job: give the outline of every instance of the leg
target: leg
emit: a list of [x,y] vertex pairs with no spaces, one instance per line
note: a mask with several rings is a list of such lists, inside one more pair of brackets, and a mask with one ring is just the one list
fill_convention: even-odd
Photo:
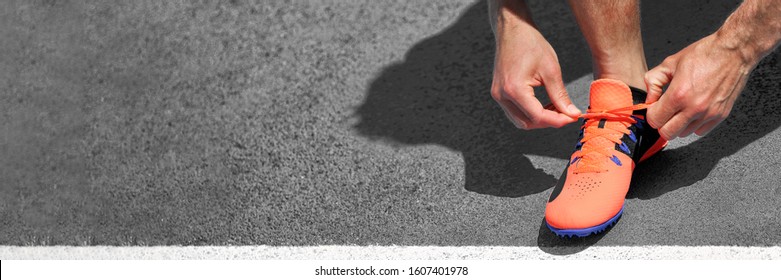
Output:
[[589,108],[597,114],[583,114],[584,121],[577,147],[551,195],[546,206],[545,223],[558,236],[586,236],[604,231],[615,223],[624,211],[624,199],[628,191],[635,165],[649,155],[662,148],[667,141],[659,138],[658,132],[642,121],[645,110],[635,110],[633,106],[644,101],[634,97],[635,93],[626,84],[641,89],[645,88],[644,77],[647,67],[643,50],[639,21],[639,0],[568,0],[592,53],[595,81],[590,85]]
[[591,50],[595,79],[607,78],[619,80],[639,89],[645,89],[644,77],[647,67],[643,49],[640,25],[639,0],[568,0],[569,4],[574,14],[582,32]]

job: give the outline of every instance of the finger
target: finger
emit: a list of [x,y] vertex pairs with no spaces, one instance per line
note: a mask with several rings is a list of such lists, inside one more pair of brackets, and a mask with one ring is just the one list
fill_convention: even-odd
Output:
[[674,72],[668,60],[665,60],[662,64],[648,71],[645,75],[645,81],[647,89],[647,96],[646,103],[651,103],[655,102],[659,100],[662,94],[663,87],[671,82]]
[[722,122],[722,120],[721,119],[718,119],[707,122],[696,130],[695,134],[700,136],[704,136],[706,135]]
[[553,111],[561,113],[560,112],[553,103],[549,103],[543,107],[544,109]]
[[577,120],[577,117],[571,117],[565,114],[549,110],[544,109],[542,105],[537,98],[533,95],[533,91],[530,87],[528,92],[519,94],[510,99],[531,121],[530,126],[537,128],[544,127],[561,127]]
[[574,118],[579,116],[581,112],[572,102],[564,85],[558,65],[554,70],[548,71],[551,73],[544,73],[542,76],[544,86],[551,101],[560,112]]
[[528,126],[527,124],[516,117],[510,114],[506,111],[504,111],[504,113],[507,119],[517,128],[521,129],[526,130]]
[[525,114],[516,108],[515,104],[510,101],[502,100],[498,102],[503,111],[505,115],[517,128],[526,130],[531,129],[530,126],[531,121],[529,119]]
[[[558,113],[562,113],[556,107],[553,103],[549,103],[543,107],[545,110],[549,110]],[[575,118],[576,119],[580,117],[580,114],[573,118]]]
[[680,133],[679,137],[683,138],[684,137],[688,137],[703,125],[708,122],[707,120],[703,119],[699,119],[695,121],[693,121]]
[[649,124],[652,128],[658,129],[666,125],[675,114],[679,112],[679,106],[672,99],[672,95],[668,94],[669,95],[663,95],[659,100],[659,101],[653,104],[648,108],[647,115],[647,120]]
[[682,113],[679,113],[674,116],[667,122],[658,130],[660,135],[666,140],[672,140],[676,138],[686,129],[693,119],[686,116]]

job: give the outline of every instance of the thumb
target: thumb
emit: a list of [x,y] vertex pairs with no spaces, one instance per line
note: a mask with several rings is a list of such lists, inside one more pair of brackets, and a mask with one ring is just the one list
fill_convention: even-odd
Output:
[[559,70],[555,71],[552,71],[553,73],[547,75],[543,75],[543,84],[552,103],[558,111],[572,118],[577,118],[580,116],[581,112],[572,102],[565,87]]
[[658,101],[662,93],[663,87],[671,82],[674,74],[674,65],[668,57],[663,63],[656,67],[648,71],[645,75],[645,81],[647,88],[647,96],[646,103],[652,103]]

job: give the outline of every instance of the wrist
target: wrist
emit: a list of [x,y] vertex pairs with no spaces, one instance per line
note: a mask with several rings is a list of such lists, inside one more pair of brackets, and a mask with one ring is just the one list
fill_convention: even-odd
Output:
[[493,16],[491,22],[498,40],[501,34],[509,32],[517,33],[529,30],[536,30],[529,11],[524,1],[512,0],[493,0],[491,7]]
[[781,40],[781,11],[778,4],[773,1],[749,1],[747,0],[734,12],[727,18],[722,26],[714,33],[716,40],[722,48],[733,51],[739,54],[745,62],[755,65],[775,48]]
[[761,59],[763,51],[762,50],[761,45],[751,40],[751,36],[739,31],[725,30],[722,28],[713,34],[718,47],[725,51],[735,54],[741,59],[743,63],[752,67],[758,63]]

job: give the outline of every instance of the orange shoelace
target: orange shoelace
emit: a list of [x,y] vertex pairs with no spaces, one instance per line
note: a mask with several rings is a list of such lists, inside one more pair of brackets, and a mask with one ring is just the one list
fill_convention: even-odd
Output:
[[[580,141],[581,145],[581,149],[575,152],[573,163],[577,163],[574,167],[573,171],[577,173],[596,172],[602,172],[608,169],[603,165],[613,158],[615,150],[613,146],[601,145],[588,145],[587,142],[597,138],[602,138],[618,145],[623,145],[621,139],[623,135],[630,133],[628,126],[637,122],[631,112],[648,108],[651,104],[642,103],[636,105],[604,111],[597,111],[589,109],[586,113],[581,115],[586,121],[581,128],[584,132],[583,138]],[[619,127],[606,125],[599,129],[598,125],[601,120],[605,120],[608,122],[619,122],[623,125]]]

